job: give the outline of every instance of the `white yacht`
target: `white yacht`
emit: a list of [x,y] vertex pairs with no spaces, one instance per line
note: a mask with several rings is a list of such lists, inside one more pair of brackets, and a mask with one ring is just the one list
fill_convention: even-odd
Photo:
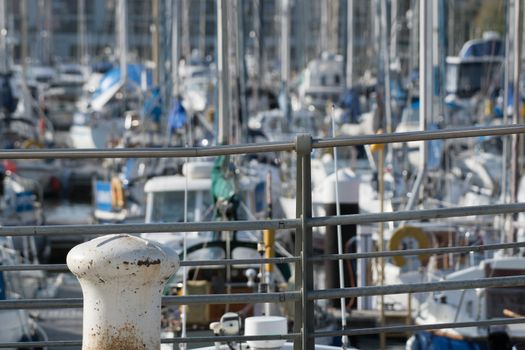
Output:
[[298,88],[299,102],[304,106],[308,106],[312,105],[323,112],[326,108],[326,104],[330,102],[334,103],[338,102],[344,89],[343,68],[343,59],[341,55],[335,55],[324,51],[321,57],[310,62],[303,73],[302,80]]
[[[519,287],[507,287],[503,288],[484,288],[442,291],[432,293],[420,307],[414,322],[419,325],[456,322],[474,322],[495,319],[524,317],[525,311],[522,301],[525,297],[525,291]],[[448,344],[447,349],[485,349],[487,345],[489,349],[508,349],[519,344],[523,344],[525,337],[525,328],[523,324],[511,324],[501,327],[486,327],[478,326],[462,328],[449,328],[433,331],[418,332],[407,341],[407,350],[417,350],[441,349],[444,344]],[[451,273],[443,277],[443,280],[450,281],[475,280],[485,278],[524,275],[525,271],[525,258],[518,256],[505,256],[501,255],[492,259],[487,259],[471,266]],[[495,348],[488,344],[499,344]]]
[[142,97],[140,86],[143,73],[145,69],[142,65],[131,64],[127,65],[128,77],[126,83],[120,79],[121,75],[119,68],[114,68],[100,78],[97,73],[94,78],[87,81],[84,90],[90,92],[78,105],[78,110],[73,117],[73,124],[70,129],[71,140],[75,148],[101,148],[117,145],[124,133],[125,127],[124,119],[126,111],[137,110],[139,101]]

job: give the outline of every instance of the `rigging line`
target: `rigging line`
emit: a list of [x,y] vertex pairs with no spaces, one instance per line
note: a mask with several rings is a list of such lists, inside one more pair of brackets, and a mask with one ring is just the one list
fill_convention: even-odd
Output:
[[[184,223],[188,223],[188,191],[189,183],[188,185],[189,177],[189,159],[187,156],[185,159],[186,172],[185,177],[184,200]],[[187,334],[187,305],[182,305],[181,319],[182,323],[181,336],[182,338],[186,338]],[[183,295],[186,296],[187,294],[187,267],[183,265]],[[186,261],[187,259],[187,234],[186,230],[183,234],[183,260]],[[187,345],[186,343],[180,343],[179,346],[181,350],[185,350]],[[185,147],[188,147],[187,140],[185,140]]]
[[[337,149],[335,146],[333,149],[334,166],[335,184],[336,215],[341,216],[340,207],[338,177],[338,172]],[[340,298],[341,318],[341,325],[342,329],[346,329],[346,321],[347,317],[346,308],[346,302],[344,297]],[[344,260],[338,259],[339,279],[340,288],[345,288],[344,270],[343,261]],[[341,225],[337,225],[337,240],[338,254],[343,254],[342,231]],[[336,137],[335,132],[335,116],[334,118],[335,105],[332,105],[331,115],[332,133],[332,137]],[[342,337],[342,348],[347,350],[348,344],[348,338],[345,334]]]

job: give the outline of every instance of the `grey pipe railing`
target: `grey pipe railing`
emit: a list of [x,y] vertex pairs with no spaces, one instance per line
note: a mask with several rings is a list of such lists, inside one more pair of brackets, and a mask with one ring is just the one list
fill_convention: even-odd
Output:
[[[295,306],[295,320],[293,333],[282,335],[279,339],[294,339],[294,349],[313,350],[315,337],[334,335],[368,334],[392,331],[475,326],[522,323],[523,319],[490,320],[471,323],[440,324],[419,326],[379,327],[371,329],[352,330],[348,329],[330,332],[315,332],[313,321],[314,301],[319,299],[436,291],[525,285],[525,276],[501,277],[462,281],[445,281],[426,283],[320,290],[313,290],[313,263],[320,260],[349,259],[475,251],[524,247],[525,242],[494,244],[482,246],[417,249],[402,251],[359,253],[313,256],[312,228],[331,225],[343,225],[398,221],[439,219],[452,217],[517,213],[525,211],[525,203],[521,203],[380,213],[345,215],[337,217],[312,217],[312,196],[310,159],[312,150],[316,148],[337,147],[398,142],[424,141],[485,136],[501,136],[525,132],[525,125],[481,127],[336,138],[314,139],[308,134],[299,134],[295,141],[267,143],[248,145],[230,145],[205,148],[121,149],[86,150],[55,149],[49,150],[0,150],[0,159],[97,158],[205,157],[229,154],[234,155],[263,152],[295,151],[297,155],[297,184],[296,219],[259,220],[226,222],[175,223],[154,224],[78,225],[0,227],[0,236],[36,236],[91,235],[114,233],[178,232],[201,231],[284,229],[295,230],[295,256],[283,258],[230,260],[220,262],[207,260],[181,262],[187,266],[207,266],[260,263],[295,263],[295,291],[267,293],[174,296],[163,297],[163,305],[218,304],[236,302],[240,299],[247,303],[273,302],[278,303],[293,301]],[[21,299],[0,301],[0,310],[21,309],[77,308],[82,306],[82,299],[56,299],[25,300]],[[22,343],[0,343],[0,347],[71,346],[80,345],[78,340]],[[192,339],[162,339],[163,343],[248,340],[241,336],[226,337],[200,337]],[[0,266],[0,271],[20,271],[33,269],[26,265]],[[41,265],[41,270],[54,271],[64,270],[65,265]],[[252,339],[278,339],[273,336],[260,336]]]

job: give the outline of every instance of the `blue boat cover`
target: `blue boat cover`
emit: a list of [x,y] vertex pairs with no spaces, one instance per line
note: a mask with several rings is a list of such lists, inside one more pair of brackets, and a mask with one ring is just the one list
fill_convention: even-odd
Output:
[[[101,79],[99,88],[94,92],[93,97],[95,98],[103,93],[115,85],[119,83],[121,75],[120,67],[114,67],[105,74]],[[152,84],[152,76],[151,71],[146,69],[143,65],[137,64],[127,64],[127,75],[128,81],[139,86],[141,85],[141,76],[143,71],[146,71],[146,75],[147,85],[149,88]]]
[[428,332],[416,332],[417,342],[420,350],[488,350],[487,346],[485,342],[479,342],[467,340],[463,340],[453,339],[443,336],[438,335]]
[[168,117],[168,125],[170,132],[182,128],[186,124],[187,120],[187,114],[185,109],[178,99],[174,99],[171,110]]
[[471,42],[467,42],[462,49],[459,56],[462,58],[477,57],[488,57],[499,56],[503,57],[505,54],[504,50],[505,48],[503,41],[500,39],[492,39],[488,40],[474,40]]

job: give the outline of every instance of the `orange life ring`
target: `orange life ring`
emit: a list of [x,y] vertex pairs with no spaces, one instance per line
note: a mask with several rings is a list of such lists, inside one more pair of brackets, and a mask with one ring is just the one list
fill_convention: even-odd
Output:
[[114,209],[123,209],[125,204],[124,193],[121,180],[117,177],[113,177],[111,181],[111,191],[112,205]]
[[[389,250],[398,250],[402,249],[401,242],[406,238],[411,238],[416,240],[418,244],[418,248],[421,249],[430,248],[430,241],[428,237],[421,228],[410,226],[404,226],[395,230],[389,242],[388,247]],[[404,256],[393,256],[392,259],[394,264],[400,267],[404,266],[406,264],[406,260]],[[429,254],[421,254],[417,256],[424,267],[428,262],[429,258]]]

